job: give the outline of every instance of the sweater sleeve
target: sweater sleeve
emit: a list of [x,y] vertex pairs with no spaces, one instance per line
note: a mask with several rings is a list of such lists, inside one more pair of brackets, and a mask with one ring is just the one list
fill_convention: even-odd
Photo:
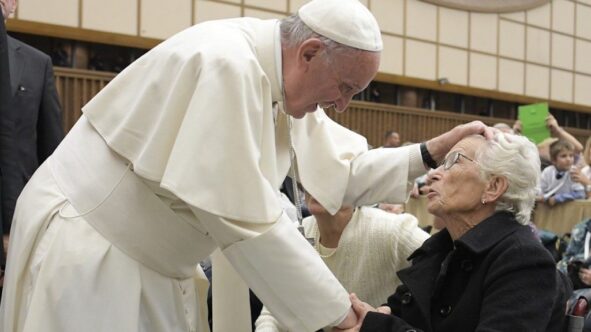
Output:
[[255,328],[256,326],[255,332],[287,332],[287,329],[270,313],[265,305],[262,309],[260,314],[255,323]]

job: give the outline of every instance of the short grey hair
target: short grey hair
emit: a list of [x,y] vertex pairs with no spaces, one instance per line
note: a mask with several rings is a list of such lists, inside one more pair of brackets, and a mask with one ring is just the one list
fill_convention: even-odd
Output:
[[507,179],[508,185],[506,192],[501,196],[496,206],[496,211],[508,211],[513,213],[519,223],[525,225],[529,223],[535,203],[536,191],[540,177],[540,160],[537,147],[525,137],[506,133],[496,133],[493,140],[487,140],[483,147],[477,151],[475,157],[479,164],[481,175],[485,180],[493,176],[500,176]]
[[336,42],[313,31],[303,22],[297,14],[295,14],[281,20],[280,27],[282,44],[289,48],[298,46],[308,39],[312,38],[316,38],[322,41],[329,53],[340,53],[369,52],[358,49]]

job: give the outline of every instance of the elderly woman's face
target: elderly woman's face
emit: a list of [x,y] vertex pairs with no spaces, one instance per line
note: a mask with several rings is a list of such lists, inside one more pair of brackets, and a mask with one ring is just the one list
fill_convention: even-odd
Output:
[[437,216],[443,216],[447,215],[474,211],[481,206],[482,195],[486,187],[486,182],[480,178],[479,171],[479,164],[474,161],[476,151],[486,141],[481,137],[468,137],[457,143],[450,151],[446,157],[444,164],[429,174],[429,190],[427,194],[429,212]]

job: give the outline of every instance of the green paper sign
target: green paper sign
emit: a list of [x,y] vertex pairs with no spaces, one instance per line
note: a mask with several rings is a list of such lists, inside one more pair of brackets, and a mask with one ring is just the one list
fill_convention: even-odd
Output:
[[518,108],[518,119],[520,120],[522,127],[522,134],[535,143],[538,144],[545,139],[550,137],[550,132],[546,124],[546,120],[549,116],[548,105],[547,103],[538,103],[540,104],[535,104],[520,106]]

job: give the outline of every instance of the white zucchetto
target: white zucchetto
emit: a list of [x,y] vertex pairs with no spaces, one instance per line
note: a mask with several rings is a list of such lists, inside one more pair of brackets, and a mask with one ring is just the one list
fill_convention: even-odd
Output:
[[383,46],[380,29],[376,20],[372,13],[362,4],[357,0],[313,0],[299,8],[298,15],[305,24],[315,32],[336,42],[355,48],[368,51],[381,51]]

